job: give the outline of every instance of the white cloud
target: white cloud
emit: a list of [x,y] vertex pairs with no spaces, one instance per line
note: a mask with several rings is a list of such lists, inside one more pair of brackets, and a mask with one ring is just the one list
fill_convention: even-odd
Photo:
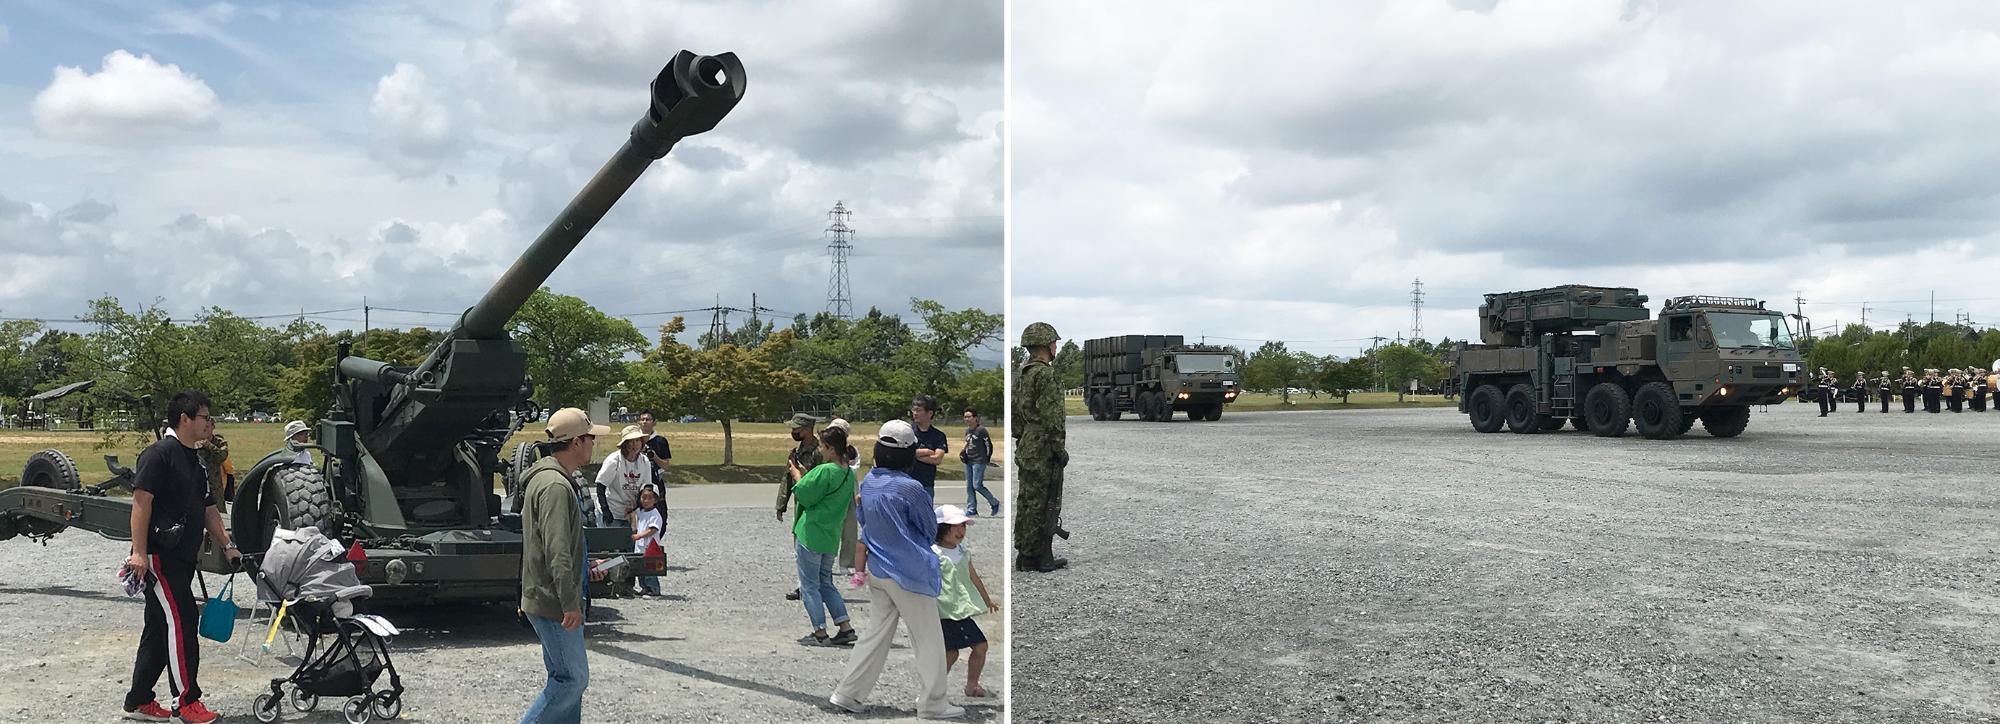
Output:
[[176,131],[198,130],[214,127],[220,104],[215,93],[199,78],[182,71],[178,65],[157,63],[151,56],[134,56],[121,48],[104,57],[100,71],[94,74],[74,66],[57,66],[51,84],[36,96],[31,107],[38,130],[52,137],[116,142],[153,138]]
[[456,126],[453,113],[443,98],[443,91],[431,82],[419,67],[399,62],[393,72],[378,81],[370,106],[373,122],[373,151],[376,157],[404,176],[422,176],[438,170],[447,162],[461,155],[466,147],[460,135],[464,130]]

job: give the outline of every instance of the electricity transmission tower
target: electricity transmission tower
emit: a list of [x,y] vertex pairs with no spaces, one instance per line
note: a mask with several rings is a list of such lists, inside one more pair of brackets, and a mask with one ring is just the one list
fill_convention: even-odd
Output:
[[851,211],[844,206],[844,201],[837,201],[835,206],[828,214],[832,224],[824,231],[828,241],[827,247],[832,260],[827,295],[827,311],[844,320],[852,319],[852,305],[848,269],[848,257],[852,247],[853,230],[846,224]]

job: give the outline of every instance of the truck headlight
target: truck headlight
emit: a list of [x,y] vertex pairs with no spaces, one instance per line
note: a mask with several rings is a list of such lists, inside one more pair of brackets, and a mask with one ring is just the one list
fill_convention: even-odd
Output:
[[1728,387],[1722,387],[1717,389],[1720,396],[1726,396],[1729,392]]
[[402,559],[392,559],[385,566],[386,581],[391,585],[397,585],[402,583],[407,579],[408,567]]

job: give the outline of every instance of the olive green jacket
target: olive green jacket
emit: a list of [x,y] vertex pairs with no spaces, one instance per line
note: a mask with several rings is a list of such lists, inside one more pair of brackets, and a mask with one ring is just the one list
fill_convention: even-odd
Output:
[[1023,364],[1017,377],[1010,423],[1017,439],[1014,455],[1017,467],[1029,471],[1044,471],[1060,466],[1060,461],[1066,460],[1066,412],[1060,386],[1053,369],[1045,360],[1031,360]]
[[582,521],[576,493],[568,475],[552,457],[544,457],[527,471],[522,516],[523,548],[521,578],[521,607],[524,612],[547,619],[560,620],[566,612],[581,612],[583,577]]

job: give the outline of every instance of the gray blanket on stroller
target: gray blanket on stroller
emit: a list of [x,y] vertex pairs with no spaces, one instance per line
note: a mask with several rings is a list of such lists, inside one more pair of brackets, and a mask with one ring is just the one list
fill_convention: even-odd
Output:
[[372,588],[360,583],[352,563],[346,560],[346,548],[322,535],[317,528],[308,526],[295,531],[283,529],[277,530],[270,547],[264,555],[255,578],[260,599],[270,602],[311,599],[334,602],[336,616],[344,617],[352,612],[351,600],[372,596]]

